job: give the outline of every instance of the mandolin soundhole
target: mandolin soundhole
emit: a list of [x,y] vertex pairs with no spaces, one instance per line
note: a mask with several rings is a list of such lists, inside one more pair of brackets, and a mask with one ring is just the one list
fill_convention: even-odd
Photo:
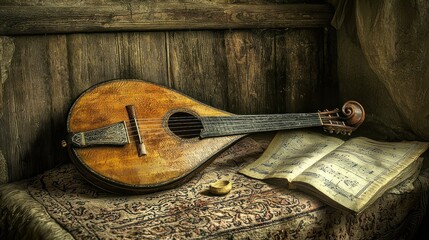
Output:
[[201,131],[203,127],[201,120],[197,117],[189,113],[183,112],[176,112],[171,115],[168,120],[168,127],[172,133],[181,138],[195,138],[200,136]]

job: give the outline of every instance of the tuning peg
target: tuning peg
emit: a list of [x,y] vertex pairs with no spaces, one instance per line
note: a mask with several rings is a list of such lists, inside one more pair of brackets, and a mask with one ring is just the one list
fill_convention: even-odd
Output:
[[328,131],[329,129],[329,133],[333,134],[332,133],[334,132],[334,128],[333,127],[329,127]]
[[343,135],[347,135],[350,136],[352,132],[351,130],[343,130],[342,133]]

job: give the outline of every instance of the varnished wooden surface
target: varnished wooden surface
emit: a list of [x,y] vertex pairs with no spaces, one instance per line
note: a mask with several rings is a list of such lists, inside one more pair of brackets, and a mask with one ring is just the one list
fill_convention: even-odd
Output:
[[[239,114],[298,112],[307,112],[335,106],[335,92],[329,91],[335,83],[328,77],[330,57],[330,45],[327,41],[327,31],[323,28],[280,28],[268,29],[192,31],[121,32],[111,33],[89,33],[13,36],[8,36],[8,44],[2,44],[3,52],[0,52],[2,71],[7,69],[7,74],[3,74],[0,83],[2,98],[0,109],[0,150],[7,164],[10,181],[27,178],[68,160],[67,154],[59,145],[65,134],[65,121],[68,110],[74,99],[86,89],[95,84],[112,79],[125,78],[136,78],[174,88],[198,100],[220,109]],[[13,51],[11,62],[5,61],[4,52]]]
[[[93,172],[111,181],[139,188],[147,188],[146,191],[169,184],[190,174],[222,149],[237,140],[240,136],[221,137],[208,139],[185,139],[177,137],[164,127],[168,112],[185,109],[199,116],[228,116],[229,114],[197,102],[183,95],[158,86],[141,81],[129,80],[123,80],[105,83],[97,86],[80,97],[73,106],[69,118],[68,127],[70,132],[82,132],[110,125],[114,123],[129,120],[125,105],[134,105],[141,134],[147,151],[146,155],[139,157],[136,146],[132,143],[121,147],[112,147],[106,146],[75,149],[77,157],[81,160],[80,164],[86,166]],[[129,135],[135,135],[134,131],[130,127]]]
[[200,2],[196,1],[180,2],[173,1],[169,2],[159,1],[112,1],[107,4],[97,4],[93,1],[86,3],[72,3],[66,4],[62,1],[53,2],[45,1],[49,4],[37,4],[33,1],[27,1],[22,4],[7,1],[0,4],[0,34],[25,34],[60,33],[122,31],[175,30],[204,29],[235,29],[301,27],[321,27],[329,25],[334,10],[328,4],[282,4],[265,1],[261,3],[236,4],[217,1]]

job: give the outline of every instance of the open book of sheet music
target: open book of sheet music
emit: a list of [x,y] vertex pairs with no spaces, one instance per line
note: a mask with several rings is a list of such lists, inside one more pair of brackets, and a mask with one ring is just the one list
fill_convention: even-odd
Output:
[[323,201],[334,207],[359,213],[381,196],[384,192],[410,177],[420,169],[422,160],[418,157],[429,147],[429,143],[413,141],[403,142],[381,142],[362,137],[353,138],[347,141],[330,136],[308,131],[284,131],[277,134],[261,157],[254,162],[241,169],[240,173],[256,179],[274,179],[278,178],[287,180],[290,188],[297,188],[317,196]]

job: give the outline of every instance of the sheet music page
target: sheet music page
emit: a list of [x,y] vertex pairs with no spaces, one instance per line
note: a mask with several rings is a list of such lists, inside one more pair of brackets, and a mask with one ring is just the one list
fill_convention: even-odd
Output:
[[324,156],[342,144],[344,142],[338,138],[307,131],[279,131],[261,157],[254,162],[241,169],[239,172],[250,177],[258,179],[279,178],[287,179],[290,182],[297,176]]
[[348,208],[358,212],[374,195],[394,178],[397,178],[400,173],[417,159],[428,147],[428,143],[418,142],[380,142],[361,137],[349,140],[332,152],[328,154],[319,161],[304,171],[300,176],[296,177],[295,181],[305,182],[311,185],[333,200]]

